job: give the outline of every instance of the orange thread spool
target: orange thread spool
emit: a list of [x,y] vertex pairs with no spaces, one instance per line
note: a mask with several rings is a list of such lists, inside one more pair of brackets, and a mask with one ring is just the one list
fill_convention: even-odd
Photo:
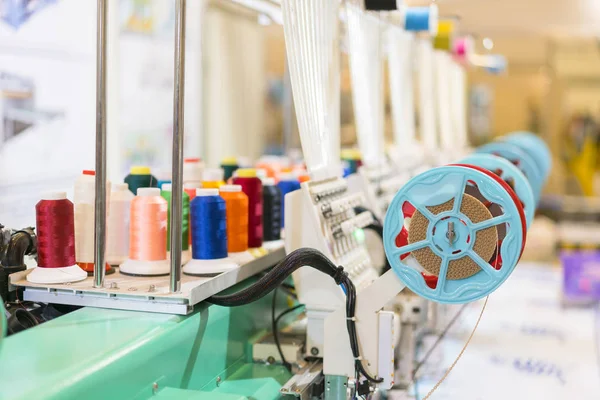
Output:
[[168,204],[166,200],[160,196],[160,189],[154,188],[140,188],[136,197],[132,200],[131,209],[130,236],[130,249],[129,256],[131,260],[146,261],[158,261],[167,259],[167,216]]
[[248,197],[243,193],[241,185],[223,185],[220,189],[220,196],[225,200],[226,206],[228,241],[228,253],[236,253],[248,250]]

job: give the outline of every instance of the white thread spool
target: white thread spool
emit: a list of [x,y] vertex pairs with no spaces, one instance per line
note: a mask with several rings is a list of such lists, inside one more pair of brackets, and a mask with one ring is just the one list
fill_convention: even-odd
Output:
[[133,193],[128,188],[128,184],[124,183],[119,183],[112,186],[110,201],[110,212],[107,219],[107,234],[106,257],[108,263],[112,265],[120,265],[127,259],[129,252],[129,241],[130,213],[131,203],[134,197]]
[[[76,263],[94,263],[94,234],[95,212],[95,171],[84,170],[82,174],[76,179],[74,187],[74,212],[75,234]],[[108,183],[107,189],[107,204],[109,204],[110,194],[110,183]],[[107,214],[109,214],[109,207],[107,207]]]
[[195,158],[191,158],[184,160],[183,171],[183,183],[194,182],[201,182],[203,179],[203,174],[204,166],[203,162],[199,159]]

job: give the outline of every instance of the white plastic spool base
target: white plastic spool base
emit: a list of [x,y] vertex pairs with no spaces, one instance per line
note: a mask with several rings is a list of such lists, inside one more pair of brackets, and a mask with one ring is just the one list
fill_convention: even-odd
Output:
[[[240,252],[230,253],[228,254],[230,259],[239,264],[242,265],[246,263],[250,262],[256,258],[248,251],[242,251],[244,252]],[[283,247],[283,244],[282,246],[279,247]]]
[[184,274],[200,276],[219,274],[234,269],[239,268],[239,264],[227,256],[226,258],[210,260],[205,260],[191,259],[183,268],[183,272]]
[[27,281],[34,283],[43,284],[68,283],[82,281],[88,277],[88,273],[76,265],[59,268],[53,268],[35,267],[27,276]]
[[284,246],[284,242],[283,239],[278,240],[265,242],[263,242],[263,248],[270,251],[281,247]]
[[119,267],[121,273],[132,275],[147,276],[153,276],[168,275],[170,272],[170,263],[168,259],[155,261],[144,261],[128,259]]

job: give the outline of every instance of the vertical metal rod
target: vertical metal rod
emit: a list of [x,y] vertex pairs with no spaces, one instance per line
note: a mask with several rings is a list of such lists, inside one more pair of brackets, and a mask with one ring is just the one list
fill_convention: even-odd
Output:
[[184,131],[184,93],[185,71],[185,41],[186,19],[186,0],[176,0],[175,33],[174,64],[174,91],[172,167],[172,186],[170,223],[171,263],[170,292],[179,292],[181,287],[181,264],[182,242],[182,208],[183,186],[183,153]]
[[96,75],[96,138],[95,161],[95,233],[94,238],[95,250],[93,283],[96,288],[103,287],[105,275],[105,253],[106,231],[106,193],[107,187],[106,158],[106,103],[107,99],[106,92],[107,60],[107,0],[97,0],[97,52]]

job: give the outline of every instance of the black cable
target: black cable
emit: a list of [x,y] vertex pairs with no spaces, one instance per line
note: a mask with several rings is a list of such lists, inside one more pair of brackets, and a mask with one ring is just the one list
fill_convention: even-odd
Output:
[[230,307],[235,306],[239,306],[251,303],[260,299],[276,288],[289,276],[296,270],[304,266],[309,266],[322,272],[332,277],[338,285],[341,283],[341,276],[344,275],[343,268],[335,266],[327,257],[317,250],[308,248],[302,248],[294,251],[288,255],[270,271],[252,285],[235,293],[227,295],[217,295],[210,297],[207,301],[217,305]]
[[356,304],[356,288],[341,266],[337,268],[324,254],[314,249],[302,248],[296,250],[289,254],[270,271],[249,287],[232,294],[211,296],[207,301],[217,305],[231,307],[245,305],[258,300],[279,287],[280,284],[298,268],[306,266],[316,269],[332,277],[336,283],[344,287],[346,294],[346,306],[347,326],[352,352],[355,359],[355,369],[370,382],[381,383],[383,379],[371,377],[365,370],[360,357],[360,353],[354,317]]
[[[285,316],[305,306],[303,304],[299,304],[289,309],[284,311],[277,316],[277,318],[274,318],[272,324],[272,328],[274,340],[283,365],[291,372],[291,363],[287,362],[283,354],[279,338],[279,332],[278,325],[281,319]],[[274,311],[273,314],[274,317]]]
[[382,378],[375,378],[369,375],[365,369],[360,358],[360,352],[356,329],[355,315],[356,301],[356,290],[354,285],[348,276],[344,274],[342,284],[346,290],[346,295],[347,299],[346,304],[346,310],[347,328],[350,340],[351,348],[355,361],[355,367],[369,382],[378,383],[384,382]]

